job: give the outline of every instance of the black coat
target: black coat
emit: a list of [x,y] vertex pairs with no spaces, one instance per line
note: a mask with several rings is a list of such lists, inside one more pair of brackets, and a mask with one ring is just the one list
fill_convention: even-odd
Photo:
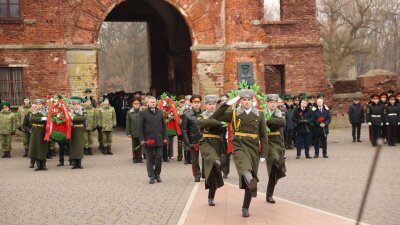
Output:
[[198,116],[202,113],[201,109],[197,115],[193,110],[194,109],[190,109],[190,111],[186,113],[184,117],[183,116],[182,127],[182,131],[183,139],[186,145],[197,144],[199,144],[198,143],[202,137],[198,124]]
[[366,121],[371,123],[371,125],[380,126],[381,126],[384,121],[384,113],[385,107],[380,104],[381,103],[376,104],[374,103],[369,104],[366,111]]
[[163,146],[163,140],[168,140],[166,125],[163,115],[163,111],[155,107],[155,113],[152,112],[150,108],[148,108],[140,112],[137,119],[138,133],[140,142],[144,141],[148,141],[150,139],[154,140],[155,144],[148,147],[158,147]]
[[[314,112],[313,110],[313,123],[314,127],[313,132],[317,134],[323,134],[327,135],[329,132],[329,125],[331,122],[331,116],[330,111],[325,109],[325,107],[323,107],[322,112],[317,108]],[[323,122],[325,125],[325,127],[323,129],[320,125],[319,119],[322,118],[323,118]],[[324,131],[325,129],[325,133]]]
[[363,123],[365,122],[365,118],[364,109],[362,105],[360,104],[353,104],[355,103],[351,104],[348,110],[348,115],[350,123]]
[[390,123],[387,125],[398,125],[398,124],[400,121],[400,105],[398,104],[391,105],[390,103],[389,103],[386,108],[385,121],[385,123]]
[[311,133],[313,119],[312,110],[308,107],[305,108],[305,110],[302,110],[301,107],[299,107],[294,110],[292,119],[293,121],[296,125],[297,129],[297,133]]

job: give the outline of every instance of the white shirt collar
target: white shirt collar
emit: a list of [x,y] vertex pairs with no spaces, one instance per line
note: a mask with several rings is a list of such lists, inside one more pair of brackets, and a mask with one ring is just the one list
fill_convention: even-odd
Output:
[[248,114],[252,111],[252,107],[248,108],[250,109],[245,109],[243,108],[246,113],[247,114]]

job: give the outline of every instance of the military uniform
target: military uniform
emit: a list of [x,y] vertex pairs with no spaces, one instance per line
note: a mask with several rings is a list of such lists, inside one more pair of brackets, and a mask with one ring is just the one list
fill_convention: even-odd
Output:
[[[386,105],[385,116],[385,121],[387,132],[387,139],[389,146],[396,146],[396,138],[398,135],[399,130],[398,129],[398,125],[400,125],[400,104],[396,104],[396,103],[393,104],[389,102],[387,106]],[[395,100],[395,96],[391,96],[390,99]]]
[[138,130],[137,120],[141,110],[140,109],[136,110],[132,107],[128,112],[126,116],[126,135],[130,135],[132,142],[132,157],[133,163],[141,163],[143,162],[142,153],[142,147],[140,146]]
[[[271,114],[271,118],[266,121],[268,127],[270,131],[268,134],[268,153],[266,162],[269,180],[268,181],[266,195],[266,201],[270,203],[275,203],[273,196],[275,187],[279,179],[286,176],[286,171],[285,160],[284,156],[285,148],[280,129],[286,126],[286,120],[284,115],[279,109],[275,109]],[[278,101],[278,96],[274,94],[268,94],[267,97],[267,101]]]
[[[18,108],[18,109],[16,117],[17,119],[17,129],[19,129],[22,133],[23,145],[25,152],[23,156],[23,157],[27,157],[29,148],[29,133],[26,133],[22,128],[23,122],[26,115],[30,112],[31,106],[29,105],[23,105]],[[25,99],[27,99],[26,97]]]
[[[267,133],[265,119],[263,113],[254,108],[246,110],[240,106],[236,109],[227,111],[232,100],[225,104],[220,106],[214,114],[209,118],[231,123],[232,124],[233,136],[231,141],[233,148],[233,158],[239,177],[239,189],[245,189],[244,199],[242,209],[242,217],[249,217],[249,208],[251,200],[251,197],[256,197],[257,193],[258,171],[260,142],[261,144],[261,155],[265,158],[267,155]],[[239,94],[239,98],[253,98],[254,92],[247,89],[242,89]],[[234,100],[237,100],[237,96]]]
[[[385,113],[385,109],[379,102],[377,103],[372,102],[371,104],[367,106],[366,113],[366,120],[370,128],[370,139],[373,147],[377,146],[377,139],[382,136],[381,135],[381,130],[384,122],[383,117]],[[377,95],[373,95],[373,98],[379,98],[379,96]]]
[[14,113],[9,110],[10,111],[5,111],[4,108],[6,107],[10,108],[10,106],[8,102],[3,102],[2,105],[2,109],[3,109],[0,113],[0,141],[2,144],[2,148],[3,154],[2,158],[11,158],[11,156],[10,152],[12,148],[11,145],[11,136],[14,135],[17,127],[16,124],[16,117]]
[[96,110],[91,107],[93,106],[89,106],[84,109],[84,115],[86,119],[84,125],[84,142],[85,140],[84,149],[84,154],[87,155],[93,155],[92,146],[93,148],[93,131],[95,130],[96,126]]
[[[386,110],[386,109],[388,102],[388,98],[387,100],[388,96],[387,93],[381,93],[380,96],[380,100],[379,102],[382,107]],[[387,126],[385,122],[384,122],[382,126],[381,127],[381,136],[384,140],[384,141],[388,142],[387,137]]]
[[104,106],[99,109],[97,119],[98,125],[101,129],[103,146],[103,152],[102,150],[103,155],[108,154],[112,155],[113,154],[111,150],[113,129],[117,125],[116,120],[116,114],[114,108],[111,106]]
[[[199,146],[202,158],[204,162],[205,189],[209,189],[208,202],[211,207],[215,205],[214,199],[216,190],[224,185],[224,184],[221,172],[221,161],[220,157],[222,154],[222,146],[221,135],[223,131],[223,125],[220,121],[213,119],[209,119],[211,113],[205,110],[199,117],[198,123],[202,134],[202,138],[199,142]],[[205,96],[205,102],[208,103],[217,101],[217,96],[213,95]]]
[[[84,126],[86,118],[83,113],[82,109],[74,109],[70,112],[76,115],[74,117],[72,120],[73,126],[72,125],[71,136],[69,158],[73,165],[72,169],[83,169],[81,162],[83,158],[83,152],[85,144],[84,135],[85,131],[85,127]],[[81,101],[79,97],[72,97],[70,103],[75,104],[80,104]]]
[[[40,110],[36,110],[31,114],[30,118],[30,122],[32,125],[32,130],[29,143],[29,148],[28,157],[32,159],[37,161],[38,168],[34,170],[47,170],[46,165],[46,159],[49,146],[48,142],[44,141],[46,130],[46,126],[47,114],[44,108]],[[35,100],[35,104],[39,103],[44,104],[43,100],[37,99],[39,100]]]
[[99,127],[98,122],[100,114],[101,106],[99,106],[99,107],[95,109],[95,114],[96,122],[97,136],[99,147],[99,149],[102,153],[104,148],[103,142],[102,131],[102,130],[100,126]]

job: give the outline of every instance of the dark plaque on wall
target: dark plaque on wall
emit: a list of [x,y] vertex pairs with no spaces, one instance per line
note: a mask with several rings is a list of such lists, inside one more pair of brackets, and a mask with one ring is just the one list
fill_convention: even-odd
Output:
[[239,83],[243,80],[246,80],[249,85],[251,85],[255,84],[254,73],[253,67],[253,63],[251,62],[239,62],[238,61],[237,66],[238,81]]

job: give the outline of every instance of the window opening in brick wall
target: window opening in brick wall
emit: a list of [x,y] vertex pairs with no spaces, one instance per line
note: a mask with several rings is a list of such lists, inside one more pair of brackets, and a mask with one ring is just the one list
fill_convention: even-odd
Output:
[[264,2],[264,19],[268,21],[281,21],[281,0],[263,0]]
[[281,94],[285,93],[285,65],[266,65],[265,68],[265,81],[266,93],[270,93]]
[[0,20],[12,20],[19,19],[20,17],[20,1],[18,0],[0,0]]
[[6,101],[8,101],[12,106],[21,105],[23,102],[23,97],[24,99],[23,92],[23,70],[22,68],[12,67],[0,67],[0,99]]

